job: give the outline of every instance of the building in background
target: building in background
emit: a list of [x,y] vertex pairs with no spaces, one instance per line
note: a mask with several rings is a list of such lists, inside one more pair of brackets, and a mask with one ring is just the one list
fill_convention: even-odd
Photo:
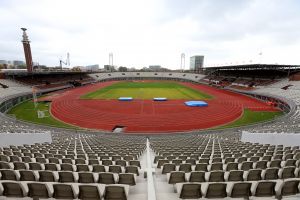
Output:
[[115,66],[111,65],[104,65],[104,71],[109,72],[117,71],[115,69]]
[[190,70],[195,71],[201,71],[203,67],[204,60],[204,56],[203,56],[198,55],[190,57]]
[[13,66],[18,67],[16,66],[26,65],[24,61],[17,60],[13,60],[12,63]]
[[86,66],[86,71],[94,72],[95,71],[99,71],[99,65],[97,64],[93,64],[95,65],[90,65]]
[[149,70],[154,71],[160,71],[161,67],[160,65],[150,65],[149,68]]

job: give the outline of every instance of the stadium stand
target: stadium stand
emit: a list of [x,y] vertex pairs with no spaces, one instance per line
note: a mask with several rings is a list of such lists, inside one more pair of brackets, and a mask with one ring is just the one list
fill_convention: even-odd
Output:
[[[261,198],[278,199],[300,199],[300,153],[299,146],[289,146],[241,142],[241,128],[213,131],[197,131],[185,134],[152,136],[112,134],[88,131],[75,131],[31,124],[8,117],[4,113],[0,113],[0,132],[10,134],[27,133],[38,133],[50,130],[53,142],[17,145],[10,144],[0,147],[0,199],[16,199],[20,198],[29,199],[49,198],[60,199],[151,199],[149,196],[164,200],[183,199],[211,199],[224,198],[257,199]],[[291,107],[290,112],[282,118],[268,123],[256,125],[242,129],[252,132],[286,132],[297,133],[300,129],[300,82],[285,79],[269,85],[261,85],[259,89],[249,92],[253,94],[274,96],[287,100]],[[98,73],[89,75],[98,81],[138,78],[150,78],[179,80],[183,79],[194,82],[199,82],[205,76],[197,74],[161,72],[155,73],[151,72],[139,73],[135,72],[125,73]],[[12,80],[0,79],[0,83],[8,88],[0,88],[0,105],[11,98],[30,93],[31,87]],[[154,190],[146,186],[153,177]],[[150,166],[146,159],[151,159]]]

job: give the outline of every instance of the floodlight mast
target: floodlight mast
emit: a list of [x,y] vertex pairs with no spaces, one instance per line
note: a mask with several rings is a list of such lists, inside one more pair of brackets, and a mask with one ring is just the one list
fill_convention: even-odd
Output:
[[61,60],[63,59],[58,60],[60,61],[60,68],[62,71],[63,67],[62,69],[62,64],[69,66],[70,66],[70,55],[71,54],[67,53],[67,57],[66,61]]
[[181,63],[180,68],[183,73],[185,69],[185,55],[183,52],[181,55]]

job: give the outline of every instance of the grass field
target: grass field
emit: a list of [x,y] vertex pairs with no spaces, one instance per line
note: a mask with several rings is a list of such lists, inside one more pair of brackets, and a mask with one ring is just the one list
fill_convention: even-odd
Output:
[[231,123],[223,126],[218,127],[217,129],[230,128],[242,126],[252,124],[270,120],[274,119],[274,118],[282,115],[284,113],[280,111],[274,112],[270,112],[256,111],[252,111],[248,109],[245,109],[243,114],[242,117]]
[[152,99],[155,97],[165,97],[169,99],[188,99],[192,100],[205,99],[210,99],[213,97],[207,94],[182,85],[177,83],[171,82],[119,82],[114,84],[96,91],[87,94],[80,97],[83,99],[117,99],[120,97],[132,97],[135,99]]
[[[8,113],[10,115],[15,115],[17,119],[19,119],[39,124],[55,126],[55,127],[68,128],[76,128],[76,127],[69,125],[57,120],[50,115],[49,111],[50,107],[50,103],[46,103],[42,102],[38,103],[38,105],[37,109],[34,109],[34,103],[30,100],[22,103],[18,105],[11,109]],[[46,117],[42,118],[38,118],[37,110],[44,111]]]

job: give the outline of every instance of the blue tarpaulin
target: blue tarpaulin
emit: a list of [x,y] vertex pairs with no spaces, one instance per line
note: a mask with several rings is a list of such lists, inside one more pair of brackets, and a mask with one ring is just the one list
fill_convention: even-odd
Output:
[[119,97],[119,99],[117,100],[122,101],[132,101],[134,99],[131,97]]
[[185,105],[193,107],[204,107],[209,105],[204,101],[187,101],[186,100]]
[[163,97],[157,97],[152,99],[155,101],[167,101],[167,98]]

